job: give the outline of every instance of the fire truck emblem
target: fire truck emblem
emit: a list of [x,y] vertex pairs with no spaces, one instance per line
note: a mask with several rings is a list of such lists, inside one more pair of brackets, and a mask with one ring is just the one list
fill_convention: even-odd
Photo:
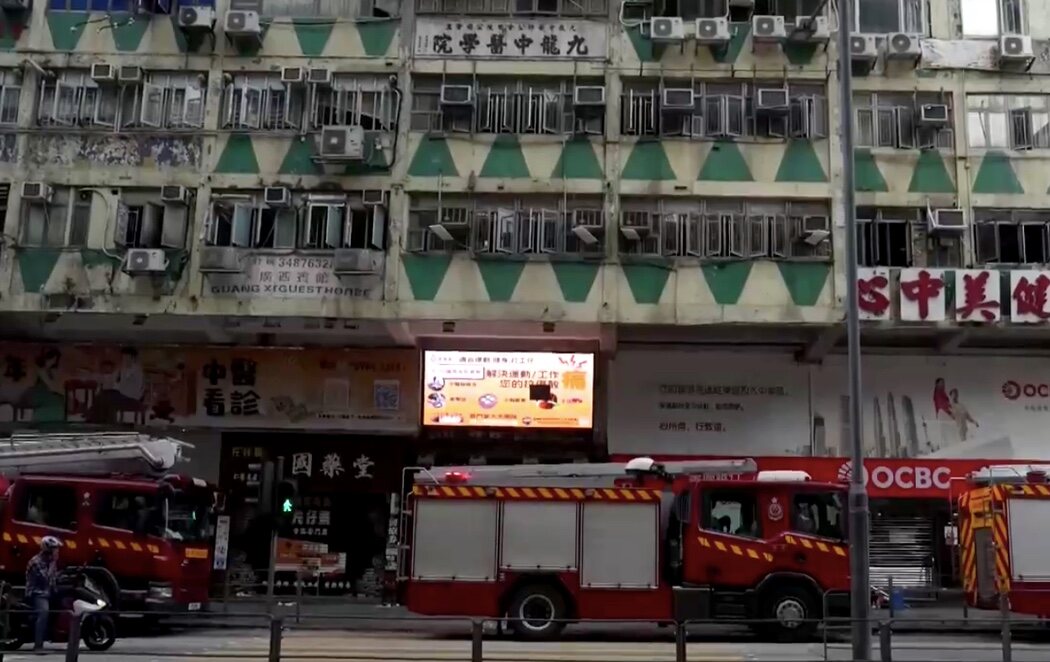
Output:
[[777,498],[773,497],[769,503],[767,514],[770,521],[780,521],[783,516],[783,509]]

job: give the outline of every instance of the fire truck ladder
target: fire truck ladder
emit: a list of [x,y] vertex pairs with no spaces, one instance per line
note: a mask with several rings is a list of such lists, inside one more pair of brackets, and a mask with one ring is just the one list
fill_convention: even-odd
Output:
[[154,471],[166,471],[172,468],[180,458],[184,448],[193,448],[190,444],[169,438],[152,436],[138,433],[112,432],[95,433],[14,433],[9,438],[0,440],[0,469],[34,470],[52,465],[75,465],[79,468],[93,464],[124,460],[142,460]]

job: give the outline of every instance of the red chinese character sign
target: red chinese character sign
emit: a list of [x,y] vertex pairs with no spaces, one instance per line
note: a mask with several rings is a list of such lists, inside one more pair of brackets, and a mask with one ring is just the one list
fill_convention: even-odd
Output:
[[857,288],[859,315],[861,320],[889,320],[891,307],[889,270],[882,268],[859,268],[858,273]]
[[955,293],[955,315],[958,322],[992,323],[1001,320],[1001,304],[999,272],[986,270],[956,270]]
[[1048,305],[1048,294],[1050,294],[1050,272],[1033,270],[1014,270],[1010,275],[1011,319],[1013,323],[1045,323],[1050,317],[1050,305]]
[[943,270],[933,269],[910,268],[900,270],[900,319],[904,321],[923,322],[934,322],[943,321],[946,317],[946,284]]

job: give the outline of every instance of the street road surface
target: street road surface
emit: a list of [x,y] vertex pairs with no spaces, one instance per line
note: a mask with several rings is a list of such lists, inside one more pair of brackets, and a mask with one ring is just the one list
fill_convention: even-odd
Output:
[[[308,662],[351,660],[355,662],[470,662],[470,640],[462,637],[451,638],[425,633],[373,633],[293,629],[285,632],[281,659]],[[268,633],[261,630],[232,630],[226,629],[122,639],[107,653],[81,652],[87,662],[110,660],[117,662],[165,662],[190,659],[205,662],[230,662],[234,660],[267,660]],[[567,641],[530,644],[503,638],[484,641],[484,660],[495,662],[674,662],[674,644],[669,638],[661,641]],[[688,658],[691,662],[814,662],[826,659],[837,662],[850,660],[849,643],[829,644],[826,658],[823,644],[782,644],[747,641],[689,641]],[[1001,644],[991,636],[976,637],[960,635],[915,635],[896,635],[893,658],[896,662],[990,662],[1002,660]],[[1050,644],[1015,642],[1012,659],[1016,662],[1045,662],[1050,659]],[[6,662],[40,659],[25,651],[4,656]],[[61,659],[65,651],[56,645],[44,659]]]

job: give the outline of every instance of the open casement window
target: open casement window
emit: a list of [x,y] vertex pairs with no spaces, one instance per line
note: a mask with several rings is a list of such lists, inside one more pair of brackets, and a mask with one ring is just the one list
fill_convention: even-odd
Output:
[[303,247],[311,249],[334,249],[342,246],[342,234],[344,226],[344,218],[347,212],[345,203],[312,202],[307,205],[303,228]]
[[665,256],[677,256],[682,254],[685,233],[688,220],[688,214],[670,213],[662,213],[659,218],[660,224],[660,230],[662,237],[662,254]]
[[253,227],[253,247],[260,248],[294,248],[296,244],[296,234],[298,222],[298,214],[297,209],[262,207],[255,216]]
[[345,248],[360,249],[383,250],[385,246],[386,209],[382,205],[371,207],[355,206],[351,205],[347,209],[343,232],[343,239]]
[[626,135],[657,135],[657,90],[651,90],[643,91],[629,90],[623,94],[622,113],[622,132]]
[[251,244],[251,233],[252,221],[257,208],[250,204],[234,204],[231,226],[231,234],[230,245],[238,247],[249,247]]
[[[41,95],[41,119],[46,123],[68,126],[76,124],[80,115],[80,105],[83,89],[78,83],[67,82],[62,80],[56,80],[49,99],[47,95]],[[49,107],[45,107],[45,101],[49,101]]]
[[704,257],[704,217],[696,213],[690,213],[687,219],[685,238],[685,255],[692,257]]
[[710,137],[719,138],[729,138],[742,136],[744,132],[746,106],[744,97],[739,95],[713,95],[704,98],[704,110],[706,118],[705,134]]
[[748,244],[747,219],[744,215],[731,214],[722,215],[726,226],[724,231],[727,239],[726,245],[727,251],[725,257],[739,258],[748,257]]
[[165,97],[165,90],[162,86],[145,83],[142,88],[142,94],[139,120],[141,124],[145,126],[158,128],[162,126],[164,121]]
[[708,214],[703,217],[703,257],[721,257],[727,243],[724,229],[726,224],[727,219],[732,220],[732,215],[714,214]]
[[505,88],[482,88],[479,90],[478,131],[486,133],[514,133],[514,95]]
[[792,218],[790,219],[782,215],[778,215],[767,216],[766,221],[768,225],[769,247],[769,255],[774,258],[789,258],[792,254],[792,222],[801,223],[801,219]]
[[561,105],[562,95],[558,91],[530,88],[521,95],[521,102],[524,107],[524,125],[522,133],[533,134],[553,134],[560,133]]
[[495,242],[495,252],[503,254],[512,254],[517,252],[518,246],[518,212],[511,209],[498,209],[491,218],[493,225],[493,234]]
[[752,215],[747,218],[747,226],[748,248],[746,257],[755,258],[766,257],[768,254],[770,217],[762,215]]
[[203,128],[205,106],[205,90],[198,85],[192,84],[170,89],[171,97],[169,119],[169,124],[174,128]]
[[1019,108],[1009,110],[1010,132],[1011,148],[1017,150],[1030,150],[1035,146],[1033,133],[1033,123],[1031,110],[1027,108]]
[[821,96],[803,96],[792,100],[789,114],[791,135],[796,138],[818,139],[827,137],[827,108],[826,99]]
[[163,219],[160,240],[161,247],[177,249],[185,247],[189,219],[190,207],[182,205],[147,205],[151,207],[160,207]]
[[18,118],[18,112],[21,90],[21,86],[8,84],[4,84],[0,89],[0,124],[7,125],[13,125],[17,124]]

